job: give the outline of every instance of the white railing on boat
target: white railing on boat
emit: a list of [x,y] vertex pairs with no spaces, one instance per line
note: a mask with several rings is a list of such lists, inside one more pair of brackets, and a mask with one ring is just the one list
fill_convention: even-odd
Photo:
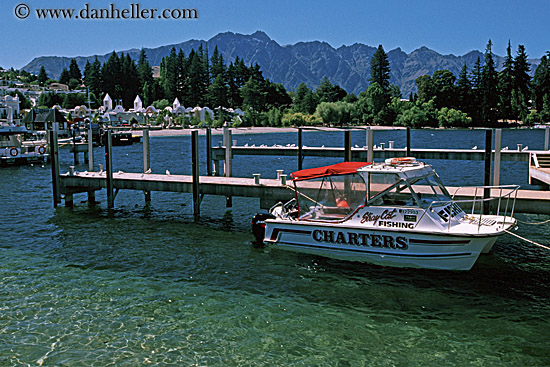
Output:
[[[484,215],[490,215],[485,212],[504,217],[502,223],[504,226],[508,217],[512,219],[514,212],[517,195],[517,192],[520,187],[519,185],[502,185],[498,186],[486,186],[464,187],[458,187],[452,195],[450,201],[432,201],[427,211],[431,210],[435,207],[448,207],[452,208],[455,203],[466,212],[470,212],[472,216],[476,213],[476,206],[477,210],[478,232],[481,227]],[[455,197],[460,196],[460,190],[463,196],[472,196],[473,190],[473,199],[462,199],[456,200]],[[450,209],[448,222],[449,230],[453,218],[452,209]],[[497,202],[496,208],[490,204]]]

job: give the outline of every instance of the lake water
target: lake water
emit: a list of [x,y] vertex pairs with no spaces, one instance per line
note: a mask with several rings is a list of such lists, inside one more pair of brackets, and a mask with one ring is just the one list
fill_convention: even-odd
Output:
[[[97,194],[98,207],[88,208],[85,194],[75,195],[75,209],[53,208],[50,166],[9,167],[0,170],[0,202],[4,208],[0,244],[0,365],[87,366],[177,365],[188,366],[550,366],[550,252],[507,235],[500,238],[491,254],[482,257],[469,273],[387,268],[251,247],[250,218],[260,209],[257,198],[233,198],[233,208],[225,208],[225,198],[205,196],[199,222],[192,221],[191,195],[153,192],[151,205],[146,207],[141,192],[120,191],[113,210],[106,210],[105,190]],[[152,137],[151,142],[151,164],[154,173],[191,174],[190,137]],[[412,148],[484,148],[484,131],[412,130]],[[483,181],[483,162],[430,160],[447,185],[481,185]],[[264,178],[275,178],[277,168],[289,173],[298,167],[295,159],[236,156],[233,162],[233,175],[247,177],[260,172]],[[113,147],[114,172],[143,170],[141,143],[126,147]],[[543,149],[544,132],[540,130],[504,130],[503,145],[515,149],[518,142],[533,149]],[[296,144],[296,133],[233,135],[238,144]],[[502,162],[501,183],[527,186],[528,170],[526,163]],[[342,132],[304,132],[305,146],[342,146]],[[550,223],[539,225],[520,224],[517,233],[547,246]],[[375,131],[375,144],[394,140],[396,148],[405,146],[405,131]],[[63,173],[72,163],[72,153],[61,149],[60,158]],[[306,157],[304,168],[340,161]],[[522,222],[542,222],[549,216],[517,214]],[[365,132],[352,133],[352,144],[365,145]],[[95,148],[96,166],[103,161],[103,148]],[[204,136],[200,136],[201,154],[204,158]],[[87,165],[79,164],[75,170],[87,171]],[[203,157],[200,172],[207,171]],[[222,136],[214,136],[214,145]]]

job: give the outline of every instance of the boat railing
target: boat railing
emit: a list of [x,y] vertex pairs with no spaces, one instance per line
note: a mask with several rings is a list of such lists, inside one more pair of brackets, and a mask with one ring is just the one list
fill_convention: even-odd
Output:
[[451,196],[451,200],[431,202],[428,211],[433,211],[437,208],[445,207],[448,214],[448,224],[449,230],[452,221],[456,215],[454,209],[457,205],[466,212],[477,216],[478,232],[484,222],[483,216],[494,215],[498,215],[503,217],[503,226],[506,222],[506,218],[513,217],[519,185],[502,185],[498,186],[486,186],[464,187],[458,187]]

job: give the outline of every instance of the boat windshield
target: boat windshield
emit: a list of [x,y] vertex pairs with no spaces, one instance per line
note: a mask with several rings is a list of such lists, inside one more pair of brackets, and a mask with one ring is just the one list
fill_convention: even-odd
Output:
[[358,209],[357,208],[365,204],[365,198],[366,186],[364,180],[358,173],[345,175],[329,176],[307,180],[299,181],[294,181],[297,194],[299,217],[304,220],[339,221],[343,220]]
[[451,201],[451,197],[439,178],[434,172],[432,174],[411,180],[409,183],[413,191],[416,195],[420,202],[420,207],[428,207],[432,202],[437,201]]
[[412,178],[407,180],[400,178],[397,174],[381,173],[369,173],[368,205],[379,206],[404,206],[427,207],[434,201],[451,201],[450,197],[447,191],[435,173],[430,174],[425,176]]

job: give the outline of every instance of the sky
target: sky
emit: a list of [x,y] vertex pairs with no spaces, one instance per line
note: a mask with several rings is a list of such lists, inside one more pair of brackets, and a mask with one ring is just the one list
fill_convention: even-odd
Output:
[[[281,45],[314,40],[324,41],[335,47],[360,43],[377,47],[380,43],[387,52],[398,47],[408,53],[425,46],[442,54],[462,55],[472,50],[484,51],[489,39],[493,42],[493,53],[504,56],[510,40],[514,56],[519,44],[525,45],[529,58],[539,58],[550,49],[550,0],[480,0],[476,1],[466,0],[366,0],[352,1],[318,0],[314,1],[288,0],[110,0],[1,0],[0,5],[0,67],[19,69],[38,56],[87,56],[131,49],[150,48],[182,42],[192,39],[207,40],[221,32],[250,34],[260,30]],[[157,9],[155,19],[82,19],[86,14],[90,17],[96,9],[115,7],[121,12],[125,9],[136,8]],[[38,19],[37,9],[73,8],[80,19]],[[184,13],[178,9],[197,9],[197,19],[158,19],[158,14],[166,8],[175,15]]]

